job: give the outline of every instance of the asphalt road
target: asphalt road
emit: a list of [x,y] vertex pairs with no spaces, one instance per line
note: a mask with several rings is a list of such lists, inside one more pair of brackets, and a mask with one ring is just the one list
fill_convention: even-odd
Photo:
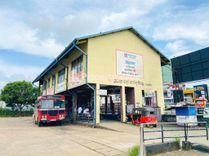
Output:
[[128,149],[134,145],[139,143],[139,140],[137,134],[128,133],[122,132],[86,127],[77,125],[57,126],[38,127],[32,123],[32,118],[24,117],[18,118],[0,118],[0,156],[44,156],[48,155],[53,156],[91,156],[106,155],[110,156],[117,155],[127,155]]

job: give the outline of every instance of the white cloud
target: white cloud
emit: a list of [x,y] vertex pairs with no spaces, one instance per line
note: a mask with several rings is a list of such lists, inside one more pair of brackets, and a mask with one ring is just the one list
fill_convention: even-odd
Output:
[[[8,3],[7,7],[0,7],[0,19],[1,23],[0,28],[0,35],[4,37],[0,37],[0,48],[13,49],[27,53],[50,57],[54,57],[62,51],[73,38],[81,35],[94,33],[115,28],[123,27],[132,25],[138,29],[142,35],[158,45],[160,42],[158,49],[167,53],[172,53],[172,55],[176,53],[183,52],[189,46],[191,50],[201,48],[207,46],[209,42],[209,24],[208,20],[209,14],[209,7],[207,3],[201,5],[190,7],[186,6],[191,4],[180,2],[164,0],[131,0],[125,0],[121,3],[116,0],[99,1],[93,0],[80,1],[70,0],[65,0],[61,1],[55,0],[51,1],[29,0],[23,0],[17,4],[13,3],[13,4]],[[20,4],[25,5],[25,7],[20,8]],[[180,42],[184,42],[184,44],[179,46]],[[178,46],[178,48],[174,48],[174,46]]]
[[124,8],[122,11],[117,11],[108,13],[102,18],[101,23],[100,29],[105,29],[113,27],[120,27],[130,25],[136,25],[145,21],[142,20],[146,20],[146,18],[142,17],[150,13],[152,10],[166,2],[166,0],[157,0],[159,1],[153,0],[146,0],[148,1],[140,0],[135,0],[130,3],[130,1],[126,1]]
[[[50,57],[56,57],[73,38],[85,34],[89,34],[104,30],[136,24],[140,21],[145,21],[141,17],[149,13],[154,8],[167,1],[165,0],[151,0],[147,1],[139,0],[133,0],[130,4],[130,0],[126,0],[122,3],[118,4],[118,1],[114,1],[100,2],[96,1],[76,2],[80,4],[79,8],[73,0],[69,1],[32,1],[24,1],[20,2],[24,6],[21,8],[19,3],[12,4],[8,3],[7,7],[3,6],[0,6],[0,19],[1,23],[0,28],[0,49],[11,49],[26,53]],[[84,4],[89,6],[83,8]],[[118,7],[111,7],[117,4]],[[24,9],[28,7],[28,10]]]
[[[208,28],[209,26],[209,22],[205,22],[199,23],[199,25],[188,26],[185,21],[185,23],[181,25],[180,24],[172,25],[166,28],[162,28],[157,32],[154,34],[153,38],[156,40],[172,41],[173,40],[191,40],[195,42],[196,44],[205,45],[209,43],[209,32]],[[162,30],[163,29],[165,30]]]
[[0,13],[0,19],[1,23],[0,28],[0,49],[14,49],[14,50],[32,54],[44,56],[49,57],[54,57],[61,52],[64,48],[63,46],[57,43],[56,42],[54,38],[50,38],[42,39],[38,37],[38,29],[32,29],[22,22],[21,21],[17,16],[13,16],[16,12],[11,11],[3,9],[2,9]]
[[185,54],[191,51],[191,50],[187,44],[186,45],[185,41],[181,40],[175,40],[177,41],[169,42],[167,43],[165,47],[166,50],[171,52],[170,56],[173,57],[179,56],[180,55]]
[[43,69],[39,67],[29,66],[28,65],[24,66],[19,66],[14,64],[8,63],[2,60],[0,60],[0,78],[0,88],[2,88],[5,84],[9,82],[22,80],[31,81],[40,73]]
[[[194,9],[186,9],[184,6],[183,10],[179,9],[176,13],[173,9],[168,14],[166,9],[162,12],[162,16],[163,22],[159,24],[160,23],[156,23],[152,36],[152,37],[155,41],[159,42],[163,41],[165,44],[165,51],[167,51],[171,53],[170,57],[171,56],[177,56],[183,54],[206,47],[209,45],[209,23],[208,19],[209,15],[209,6],[207,5],[202,5]],[[164,12],[165,12],[167,13],[165,15]]]

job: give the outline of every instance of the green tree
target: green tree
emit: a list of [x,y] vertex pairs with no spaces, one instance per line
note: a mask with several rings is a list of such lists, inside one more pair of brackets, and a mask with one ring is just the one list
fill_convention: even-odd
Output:
[[5,85],[1,92],[1,99],[14,108],[15,108],[16,105],[19,109],[20,110],[22,110],[23,106],[29,104],[33,104],[37,98],[38,94],[38,88],[33,86],[32,83],[24,81],[15,81],[17,82],[12,82]]

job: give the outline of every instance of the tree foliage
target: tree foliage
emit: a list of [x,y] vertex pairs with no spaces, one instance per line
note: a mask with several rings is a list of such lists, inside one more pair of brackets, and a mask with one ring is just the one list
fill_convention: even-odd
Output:
[[21,109],[22,107],[27,104],[31,104],[34,103],[37,98],[38,94],[38,88],[34,87],[32,84],[32,83],[24,81],[15,81],[17,82],[12,82],[5,85],[5,86],[2,90],[1,95],[1,99],[4,101],[8,104],[14,107],[16,105],[18,106],[21,111]]

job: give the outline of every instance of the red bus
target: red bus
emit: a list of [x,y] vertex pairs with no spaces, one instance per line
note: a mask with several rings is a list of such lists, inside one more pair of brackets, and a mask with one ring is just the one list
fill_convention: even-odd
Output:
[[59,123],[61,125],[63,120],[64,120],[66,116],[65,101],[65,97],[62,95],[48,95],[46,96],[40,96],[37,101],[35,107],[33,116],[34,122],[36,125],[37,123],[39,127],[40,126],[44,124],[44,123],[55,122]]

